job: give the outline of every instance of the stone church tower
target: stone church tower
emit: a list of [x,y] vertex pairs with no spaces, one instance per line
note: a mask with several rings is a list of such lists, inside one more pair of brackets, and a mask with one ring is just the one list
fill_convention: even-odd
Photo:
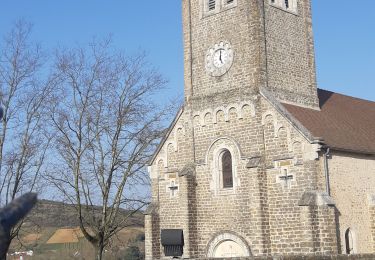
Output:
[[146,259],[159,259],[166,256],[161,241],[161,231],[169,229],[182,230],[184,239],[183,256],[187,258],[257,256],[288,254],[334,254],[338,252],[340,236],[337,232],[337,217],[335,203],[330,194],[325,161],[328,147],[321,136],[317,136],[290,112],[294,107],[322,114],[316,81],[311,11],[311,0],[183,0],[185,101],[150,163],[149,171],[152,182],[152,203],[146,213]]

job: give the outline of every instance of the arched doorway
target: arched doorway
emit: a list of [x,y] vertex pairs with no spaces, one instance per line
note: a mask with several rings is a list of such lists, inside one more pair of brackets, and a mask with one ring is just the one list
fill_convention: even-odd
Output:
[[209,243],[207,253],[207,257],[214,258],[237,257],[247,257],[252,255],[246,241],[237,235],[231,232],[224,232],[215,236]]
[[246,252],[244,252],[244,250],[239,244],[234,241],[230,240],[225,240],[227,241],[223,241],[219,244],[217,246],[214,250],[214,257],[220,258],[229,257],[241,257],[246,256]]

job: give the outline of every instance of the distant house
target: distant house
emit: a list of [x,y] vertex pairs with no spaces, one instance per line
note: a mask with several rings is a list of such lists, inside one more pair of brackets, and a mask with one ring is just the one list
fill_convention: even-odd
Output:
[[48,240],[44,246],[45,249],[81,249],[83,244],[87,244],[81,231],[79,228],[62,228],[64,229],[59,229],[55,231],[55,232]]

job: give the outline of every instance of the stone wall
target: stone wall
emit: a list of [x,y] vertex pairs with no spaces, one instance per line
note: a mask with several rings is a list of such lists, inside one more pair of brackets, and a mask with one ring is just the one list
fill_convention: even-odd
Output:
[[[262,99],[263,122],[265,149],[265,160],[267,180],[267,190],[269,225],[270,228],[271,254],[312,253],[318,252],[331,253],[337,253],[337,246],[335,234],[335,229],[334,208],[328,207],[315,207],[315,205],[303,207],[299,206],[299,202],[303,194],[308,191],[318,190],[317,178],[316,174],[319,170],[318,155],[316,150],[313,154],[313,145],[309,143],[305,137],[299,132],[272,106],[270,102]],[[291,178],[287,184],[282,178],[286,175]]]
[[369,211],[371,224],[370,229],[372,235],[372,239],[373,251],[375,251],[375,205],[370,205],[370,207]]
[[[296,12],[287,11],[272,5],[266,4],[266,19],[267,59],[268,81],[268,88],[281,100],[287,101],[305,106],[314,107],[318,108],[318,102],[316,84],[316,79],[314,49],[312,26],[311,5],[309,0],[299,0]],[[267,0],[264,2],[271,2]]]
[[156,259],[164,253],[160,241],[160,230],[165,229],[182,228],[188,236],[189,230],[186,229],[189,224],[188,199],[188,189],[186,177],[178,175],[186,165],[193,162],[193,149],[192,142],[193,138],[190,118],[191,118],[190,112],[185,112],[181,110],[176,117],[164,139],[162,144],[153,159],[153,163],[149,166],[149,172],[151,180],[152,196],[152,207],[146,215],[146,243],[146,259]]
[[[370,196],[375,195],[375,176],[374,172],[375,166],[375,157],[371,156],[348,153],[337,152],[333,151],[328,161],[329,167],[329,174],[331,190],[331,194],[336,204],[337,210],[338,234],[340,238],[341,252],[345,254],[345,231],[350,228],[354,236],[354,253],[370,253],[374,252],[374,233],[371,232],[374,224],[373,213],[373,208]],[[324,165],[322,159],[321,172],[321,178],[324,179]]]

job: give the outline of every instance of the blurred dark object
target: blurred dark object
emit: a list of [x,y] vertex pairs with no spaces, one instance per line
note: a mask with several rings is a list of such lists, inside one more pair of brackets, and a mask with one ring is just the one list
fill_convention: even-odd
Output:
[[6,254],[10,244],[11,239],[10,238],[10,232],[13,227],[23,218],[24,218],[37,202],[37,193],[28,193],[14,200],[10,203],[0,210],[0,259],[6,259]]

